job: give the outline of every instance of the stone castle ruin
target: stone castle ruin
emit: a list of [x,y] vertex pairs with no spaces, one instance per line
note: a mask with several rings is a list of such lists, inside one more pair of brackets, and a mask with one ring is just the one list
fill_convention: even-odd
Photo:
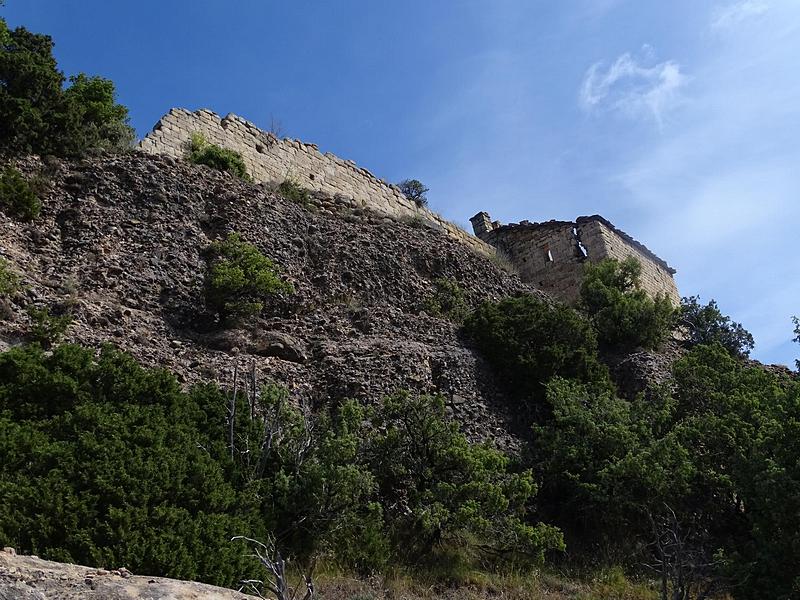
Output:
[[580,217],[575,221],[551,221],[540,223],[522,222],[518,224],[503,225],[496,221],[492,222],[488,213],[482,211],[470,219],[476,236],[504,253],[519,272],[524,281],[546,291],[565,302],[572,303],[577,300],[582,279],[585,261],[598,262],[606,258],[621,260],[631,256],[638,260],[642,265],[641,286],[649,295],[664,294],[677,306],[681,301],[673,276],[676,271],[646,247],[599,215]]
[[574,222],[555,221],[501,225],[483,211],[471,219],[475,236],[404,196],[398,187],[375,176],[369,171],[330,153],[321,153],[316,145],[286,138],[281,139],[233,113],[223,117],[205,109],[190,111],[176,107],[161,118],[152,131],[138,145],[142,151],[182,158],[186,156],[192,135],[198,133],[211,143],[236,151],[242,156],[249,174],[259,183],[280,183],[288,179],[305,188],[335,196],[345,196],[362,207],[395,219],[414,219],[443,232],[483,254],[503,253],[518,270],[523,280],[567,302],[574,302],[578,295],[585,261],[595,262],[607,258],[623,259],[632,255],[642,263],[642,286],[651,296],[663,292],[677,305],[680,298],[672,276],[676,271],[644,246],[600,216],[581,217]]

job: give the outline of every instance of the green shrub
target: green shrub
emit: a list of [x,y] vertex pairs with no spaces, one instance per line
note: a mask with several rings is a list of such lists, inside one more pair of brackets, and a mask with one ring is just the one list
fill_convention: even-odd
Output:
[[52,315],[47,308],[38,309],[30,305],[27,310],[29,316],[31,320],[31,329],[30,333],[33,340],[38,343],[44,348],[48,348],[60,342],[62,338],[72,321],[72,317],[68,314],[58,315]]
[[70,85],[64,88],[65,77],[59,70],[52,54],[53,42],[50,36],[32,33],[21,27],[11,31],[4,20],[0,18],[0,154],[13,155],[34,153],[70,157],[79,156],[93,148],[129,148],[134,138],[133,129],[129,126],[127,108],[116,103],[113,82],[102,78],[80,75],[70,78]]
[[513,471],[509,457],[487,445],[472,445],[458,429],[457,423],[446,420],[442,398],[426,396],[413,397],[406,393],[398,393],[383,400],[370,419],[366,450],[367,465],[375,477],[389,536],[400,559],[414,563],[430,556],[435,548],[473,544],[497,554],[509,556],[519,552],[541,561],[546,550],[563,549],[561,534],[556,528],[539,523],[532,525],[527,522],[527,507],[537,488],[529,471]]
[[686,342],[691,345],[719,343],[734,356],[747,357],[754,346],[753,336],[739,323],[733,322],[728,316],[722,315],[716,303],[713,299],[705,306],[700,305],[698,296],[683,297],[681,304],[680,313],[680,323],[688,330],[688,338]]
[[434,280],[434,293],[423,301],[423,306],[425,311],[432,315],[444,317],[456,323],[462,323],[468,314],[469,308],[464,291],[454,279],[450,278],[438,278]]
[[205,165],[217,170],[227,172],[247,181],[252,181],[252,179],[246,170],[246,167],[241,155],[238,152],[209,143],[201,134],[196,133],[191,136],[188,158],[191,163]]
[[8,262],[4,259],[0,258],[0,298],[13,296],[14,295],[21,290],[21,278],[11,270]]
[[112,81],[99,77],[89,77],[82,73],[70,78],[70,86],[66,88],[64,95],[69,107],[71,121],[74,125],[70,131],[75,154],[81,154],[85,149],[94,148],[113,151],[129,150],[135,140],[135,132],[128,124],[128,108],[115,102],[115,88]]
[[16,547],[19,552],[61,561],[101,565],[124,565],[135,571],[233,586],[250,562],[228,543],[232,536],[243,531],[262,532],[234,507],[250,505],[237,495],[233,468],[226,445],[225,397],[215,388],[205,385],[185,394],[174,377],[162,371],[142,369],[128,356],[106,348],[96,360],[94,350],[70,346],[56,347],[50,356],[35,345],[0,353],[0,538],[0,544]]
[[18,170],[7,166],[0,175],[0,207],[6,212],[24,221],[31,221],[40,215],[41,203],[33,187]]
[[495,302],[485,302],[467,318],[464,325],[465,331],[492,366],[498,381],[503,383],[516,398],[529,403],[536,411],[544,399],[545,385],[554,376],[576,379],[583,382],[598,382],[609,386],[607,370],[597,359],[597,341],[590,322],[574,310],[562,304],[545,302],[531,295],[524,295]]
[[309,191],[298,184],[298,183],[291,179],[285,179],[278,188],[278,193],[286,199],[304,206],[308,206],[311,200]]
[[255,246],[242,240],[238,234],[232,233],[224,241],[213,243],[209,250],[209,261],[206,277],[206,301],[224,320],[257,315],[263,308],[263,300],[273,295],[281,293],[292,293],[294,288],[291,284],[281,280],[278,267],[268,258],[261,254]]
[[425,227],[426,220],[419,215],[416,214],[412,215],[404,215],[399,218],[400,222],[412,228],[417,229],[421,229]]
[[606,259],[596,264],[587,263],[580,293],[580,303],[591,318],[601,344],[612,349],[630,350],[636,347],[655,348],[667,337],[675,323],[675,309],[667,297],[660,294],[654,299],[638,286],[642,265],[632,256],[621,262],[613,259]]

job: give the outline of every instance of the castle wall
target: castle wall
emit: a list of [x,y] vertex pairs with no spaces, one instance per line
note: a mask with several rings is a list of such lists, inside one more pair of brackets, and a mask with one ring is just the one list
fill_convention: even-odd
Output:
[[642,267],[640,278],[640,286],[650,295],[665,294],[676,307],[680,304],[680,295],[672,275],[674,271],[660,259],[656,260],[643,246],[615,228],[611,224],[604,220],[596,218],[589,218],[585,221],[579,218],[578,223],[581,241],[585,246],[592,261],[598,261],[608,257],[621,261],[631,256],[638,260]]
[[630,256],[636,258],[642,266],[640,285],[650,295],[664,294],[677,306],[680,302],[680,295],[672,276],[675,271],[643,245],[598,215],[578,218],[575,222],[553,221],[538,223],[523,222],[519,224],[503,225],[492,223],[488,214],[480,213],[471,219],[477,235],[506,255],[518,270],[524,281],[542,289],[565,302],[574,303],[578,299],[586,261],[597,262],[607,258],[622,260]]
[[201,133],[209,142],[238,152],[242,157],[249,173],[256,182],[282,182],[289,178],[303,187],[333,195],[342,195],[355,199],[361,206],[393,218],[420,218],[483,254],[492,253],[493,249],[477,238],[427,208],[417,206],[415,202],[406,198],[397,187],[378,178],[367,170],[329,153],[321,153],[316,145],[290,139],[279,139],[272,134],[261,130],[249,121],[232,114],[223,118],[209,110],[204,109],[193,112],[183,109],[171,109],[139,144],[139,148],[144,152],[166,154],[179,158],[185,158],[192,133]]
[[572,303],[577,300],[583,273],[585,258],[581,251],[574,230],[576,225],[571,222],[558,222],[554,221],[535,226],[522,225],[491,231],[481,236],[483,240],[494,246],[514,264],[523,280],[543,290],[564,301]]

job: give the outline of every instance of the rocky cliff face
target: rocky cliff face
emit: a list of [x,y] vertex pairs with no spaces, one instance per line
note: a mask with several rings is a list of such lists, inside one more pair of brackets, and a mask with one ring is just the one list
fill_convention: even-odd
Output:
[[[97,346],[108,341],[130,352],[146,365],[167,367],[186,383],[212,379],[229,388],[236,372],[240,387],[253,375],[260,383],[269,378],[286,385],[298,401],[311,405],[347,397],[370,401],[398,389],[445,394],[451,409],[473,439],[495,439],[501,447],[515,446],[511,408],[496,386],[488,369],[447,319],[426,314],[423,307],[437,277],[453,277],[465,290],[471,304],[520,292],[542,294],[424,221],[408,224],[359,208],[346,198],[314,195],[307,205],[294,204],[273,193],[268,186],[244,183],[229,175],[162,156],[138,154],[103,156],[77,162],[26,160],[18,166],[27,173],[45,172],[48,182],[40,218],[26,225],[0,214],[0,253],[23,278],[27,289],[13,300],[0,327],[0,350],[22,342],[30,328],[26,307],[32,305],[74,315],[65,340]],[[204,249],[230,232],[236,232],[281,266],[297,293],[271,303],[260,317],[245,327],[226,330],[217,324],[203,303]]]

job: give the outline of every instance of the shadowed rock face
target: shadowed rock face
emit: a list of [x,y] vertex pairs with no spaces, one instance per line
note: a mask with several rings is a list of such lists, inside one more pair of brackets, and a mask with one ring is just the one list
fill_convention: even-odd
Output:
[[198,583],[151,577],[133,575],[124,568],[109,570],[46,561],[34,556],[18,556],[9,548],[0,551],[0,600],[84,600],[88,599],[107,600],[245,600],[252,597],[234,591]]
[[[44,171],[50,181],[39,220],[25,225],[0,214],[0,254],[23,279],[27,289],[12,300],[9,320],[0,321],[0,350],[22,342],[30,326],[26,306],[48,307],[53,312],[68,310],[74,317],[65,340],[96,346],[108,341],[131,353],[145,365],[169,368],[186,384],[210,380],[231,387],[237,367],[240,387],[254,374],[259,383],[271,378],[287,386],[296,400],[313,406],[351,396],[368,403],[398,389],[444,394],[452,412],[472,439],[493,439],[502,447],[515,447],[513,413],[482,360],[458,334],[458,328],[446,319],[426,314],[423,308],[439,277],[457,280],[471,305],[521,292],[543,295],[442,232],[423,223],[405,224],[358,207],[346,198],[315,194],[305,206],[292,203],[274,194],[268,186],[245,183],[229,175],[167,157],[135,153],[118,156],[102,156],[78,162],[25,160],[18,166],[29,174]],[[235,231],[278,264],[297,292],[270,302],[258,319],[233,328],[220,328],[203,303],[204,251],[210,244]]]

